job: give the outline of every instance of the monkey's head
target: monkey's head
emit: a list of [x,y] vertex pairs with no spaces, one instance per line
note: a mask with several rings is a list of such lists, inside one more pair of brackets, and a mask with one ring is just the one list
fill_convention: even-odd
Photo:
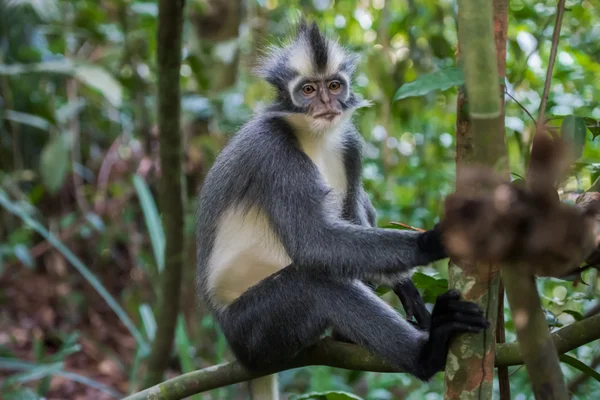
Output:
[[325,36],[314,22],[309,25],[303,19],[298,28],[295,38],[287,45],[269,48],[256,70],[259,75],[277,89],[277,103],[280,110],[305,118],[313,129],[326,128],[332,126],[351,114],[357,108],[368,105],[369,104],[351,91],[351,79],[356,67],[358,56],[347,51],[334,40]]

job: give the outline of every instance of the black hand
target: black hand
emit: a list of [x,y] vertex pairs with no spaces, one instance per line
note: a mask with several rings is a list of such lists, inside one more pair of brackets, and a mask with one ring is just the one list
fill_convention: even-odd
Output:
[[447,257],[447,253],[442,241],[442,234],[440,224],[436,224],[433,229],[421,233],[417,241],[417,245],[419,246],[420,250],[430,255],[432,261],[434,261],[445,258]]
[[397,284],[393,288],[393,290],[400,300],[404,308],[406,314],[406,318],[410,323],[414,315],[419,328],[427,330],[430,328],[431,316],[425,305],[425,304],[418,290],[410,278]]
[[479,306],[474,303],[460,300],[460,292],[453,289],[438,297],[432,313],[430,335],[428,341],[424,347],[421,354],[421,365],[419,378],[423,380],[428,380],[436,373],[442,370],[445,364],[448,351],[451,340],[457,335],[463,333],[476,333],[480,332],[488,327],[489,323],[485,318],[483,312]]

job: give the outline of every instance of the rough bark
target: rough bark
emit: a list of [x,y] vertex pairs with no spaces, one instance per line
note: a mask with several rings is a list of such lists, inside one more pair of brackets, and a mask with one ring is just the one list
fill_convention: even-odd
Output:
[[[507,295],[519,342],[523,344],[523,357],[536,399],[546,399],[565,400],[569,398],[567,387],[560,366],[557,350],[552,340],[548,326],[545,319],[534,276],[523,275],[522,271],[530,270],[536,270],[535,266],[524,266],[518,269],[511,265],[511,268],[503,268],[502,277],[505,283]],[[552,47],[544,89],[538,117],[536,133],[533,142],[532,154],[541,149],[536,147],[536,139],[540,134],[544,134],[542,127],[544,120],[544,115],[557,48],[565,1],[559,0],[557,8],[557,14],[552,43]],[[536,183],[531,168],[528,173],[527,182],[528,186]]]
[[159,203],[161,210],[166,242],[165,255],[165,268],[160,278],[161,282],[156,318],[159,324],[149,357],[146,377],[143,386],[148,387],[159,382],[166,367],[171,353],[175,327],[179,309],[179,296],[184,249],[184,209],[182,163],[183,155],[182,136],[180,126],[180,89],[179,84],[181,64],[181,50],[184,0],[159,0],[158,50],[158,124],[159,130],[161,174],[159,188]]
[[[500,169],[503,174],[507,174],[507,155],[504,141],[503,90],[498,89],[498,74],[503,77],[505,73],[507,19],[507,0],[494,0],[494,6],[485,0],[459,2],[459,28],[460,60],[465,71],[466,87],[459,90],[457,103],[456,142],[457,175],[461,173],[461,167],[475,162]],[[473,399],[492,398],[494,370],[494,356],[496,324],[499,314],[499,302],[502,295],[499,290],[499,266],[468,263],[463,260],[452,260],[449,270],[449,285],[460,290],[465,298],[481,305],[492,326],[482,334],[476,335],[469,334],[461,336],[452,344],[448,358],[445,377],[445,399]],[[468,103],[467,97],[477,100]],[[505,329],[501,323],[500,329]]]
[[[388,363],[374,356],[363,348],[355,345],[324,339],[316,345],[300,354],[289,363],[269,371],[257,372],[250,372],[246,370],[237,362],[226,363],[181,375],[128,397],[124,400],[139,400],[143,399],[162,400],[179,400],[191,395],[242,382],[272,373],[310,365],[323,365],[350,370],[399,373],[404,371],[393,370]],[[600,314],[575,323],[559,330],[552,334],[552,338],[559,352],[564,353],[600,338]],[[519,342],[497,345],[495,360],[496,366],[510,366],[522,364],[522,357]]]

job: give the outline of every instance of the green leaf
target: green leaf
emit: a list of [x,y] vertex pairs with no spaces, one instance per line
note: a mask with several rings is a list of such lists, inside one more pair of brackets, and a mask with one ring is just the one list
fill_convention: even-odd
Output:
[[81,64],[75,66],[75,76],[83,83],[101,92],[106,99],[115,107],[120,107],[122,100],[122,86],[110,73],[103,68],[98,66],[86,65]]
[[573,316],[576,321],[580,321],[580,320],[584,319],[583,315],[580,313],[576,311],[572,310],[564,310],[563,313]]
[[31,73],[44,73],[69,74],[73,74],[73,64],[71,61],[64,59],[65,60],[49,61],[40,63],[22,64],[0,64],[0,75],[8,76],[12,76]]
[[394,101],[409,97],[421,96],[433,91],[442,90],[446,90],[452,87],[459,86],[464,84],[464,76],[462,70],[458,68],[450,68],[448,69],[440,70],[430,74],[426,74],[421,76],[414,81],[403,85],[398,89],[394,97]]
[[570,114],[569,116],[565,117],[561,126],[561,136],[572,144],[575,158],[579,159],[583,153],[584,145],[585,147],[586,131],[586,124],[584,119]]
[[587,129],[589,129],[592,134],[593,138],[594,139],[599,136],[600,136],[600,120],[598,120],[591,118],[587,117],[583,119],[586,121]]
[[130,7],[133,12],[138,14],[145,15],[153,17],[158,17],[158,8],[157,4],[149,2],[134,2]]
[[[180,365],[183,373],[192,372],[195,368],[193,359],[191,354],[194,348],[186,331],[185,319],[181,313],[178,317],[175,335],[175,339],[176,347],[180,362]],[[202,394],[191,395],[190,399],[195,400],[202,400]]]
[[349,399],[354,400],[363,400],[362,398],[356,395],[347,392],[339,391],[328,391],[326,392],[313,392],[298,396],[293,398],[293,400],[345,400]]
[[51,363],[53,364],[41,365],[35,366],[28,370],[24,372],[15,374],[10,376],[4,380],[4,385],[9,386],[20,383],[24,383],[41,379],[48,376],[51,376],[63,368],[63,362]]
[[148,338],[150,342],[153,342],[155,337],[157,327],[155,318],[152,309],[148,304],[145,303],[141,305],[140,304],[139,309],[140,315]]
[[[0,357],[0,370],[26,371],[23,373],[13,375],[4,381],[5,386],[17,383],[23,383],[28,381],[41,379],[52,376],[58,376],[89,386],[105,393],[115,398],[122,398],[122,395],[117,391],[99,382],[78,374],[62,370],[63,363],[61,362],[42,364],[38,364],[22,360]],[[22,398],[16,397],[20,400]]]
[[25,245],[21,244],[17,244],[13,249],[14,254],[20,262],[26,266],[30,269],[34,267],[34,261],[28,249]]
[[40,161],[40,171],[43,183],[51,194],[55,194],[60,188],[69,169],[69,144],[66,135],[56,135],[46,144],[42,151]]
[[38,396],[35,392],[28,388],[18,388],[17,390],[5,392],[1,392],[4,400],[39,400],[43,397]]
[[120,107],[122,100],[122,86],[107,70],[100,66],[75,63],[67,59],[62,60],[28,64],[0,64],[0,75],[11,76],[33,73],[42,73],[57,74],[73,76],[86,85],[98,90],[114,107]]
[[164,266],[165,238],[162,223],[155,203],[151,193],[145,181],[139,175],[134,175],[133,181],[143,212],[145,220],[149,233],[155,258],[159,272],[163,272]]
[[564,354],[560,356],[560,361],[571,366],[572,367],[579,370],[587,376],[596,380],[596,381],[600,382],[600,373],[585,364],[579,360],[569,355]]
[[124,309],[119,304],[115,298],[111,295],[94,274],[58,239],[43,226],[26,213],[23,208],[11,202],[5,192],[0,189],[0,205],[12,214],[17,216],[27,225],[39,234],[63,255],[97,292],[103,298],[136,340],[140,347],[145,351],[149,348],[148,344],[143,338],[139,331]]
[[51,128],[51,122],[44,118],[32,114],[11,110],[5,110],[3,116],[4,119],[15,122],[21,124],[26,125],[47,131]]

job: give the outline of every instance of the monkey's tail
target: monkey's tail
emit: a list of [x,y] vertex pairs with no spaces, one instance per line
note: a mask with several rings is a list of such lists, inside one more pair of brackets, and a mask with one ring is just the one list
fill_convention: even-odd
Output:
[[259,378],[249,381],[250,396],[251,400],[279,400],[278,379],[277,373]]

